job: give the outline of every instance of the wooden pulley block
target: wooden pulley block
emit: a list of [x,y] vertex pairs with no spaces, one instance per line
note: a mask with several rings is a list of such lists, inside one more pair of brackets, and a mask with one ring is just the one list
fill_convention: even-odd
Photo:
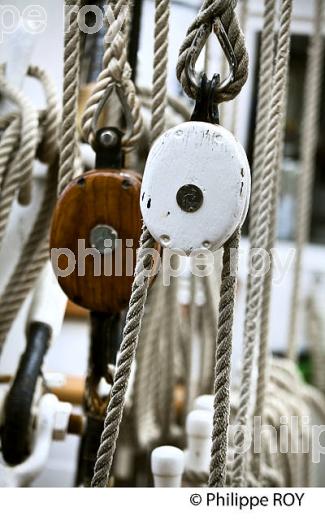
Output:
[[[111,168],[91,171],[75,179],[68,185],[59,198],[54,213],[51,230],[50,241],[52,263],[62,289],[73,302],[92,311],[111,313],[118,313],[127,306],[131,292],[136,255],[142,228],[142,221],[139,204],[141,181],[139,174],[128,170]],[[73,270],[71,269],[74,259],[75,263]]]
[[204,249],[215,250],[221,247],[242,224],[247,214],[251,187],[250,170],[244,149],[231,133],[220,125],[196,121],[190,121],[179,125],[165,132],[154,144],[149,154],[142,182],[140,203],[144,222],[154,238],[163,246],[190,254],[192,250]]

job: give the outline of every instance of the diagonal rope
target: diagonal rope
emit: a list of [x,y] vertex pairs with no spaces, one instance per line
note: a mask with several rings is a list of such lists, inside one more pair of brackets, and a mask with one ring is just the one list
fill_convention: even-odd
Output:
[[154,241],[148,230],[144,228],[141,239],[130,300],[122,341],[109,403],[105,420],[104,427],[98,452],[92,482],[92,487],[105,487],[108,482],[120,426],[123,414],[126,393],[131,369],[135,356],[142,319],[144,312],[144,306],[146,301],[149,282],[148,271],[150,270],[152,262],[152,257],[150,249],[154,248]]

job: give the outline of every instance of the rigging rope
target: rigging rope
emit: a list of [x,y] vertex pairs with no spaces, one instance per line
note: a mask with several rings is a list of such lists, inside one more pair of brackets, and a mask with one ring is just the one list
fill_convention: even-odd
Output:
[[[5,230],[14,196],[17,188],[22,187],[21,193],[25,192],[26,183],[30,177],[35,158],[38,158],[48,165],[45,188],[42,200],[30,232],[23,247],[13,272],[0,297],[0,351],[2,350],[5,339],[18,312],[28,293],[32,289],[42,267],[48,257],[47,235],[52,211],[55,199],[55,188],[57,181],[57,161],[58,147],[57,143],[58,131],[58,112],[55,88],[47,74],[37,67],[30,66],[27,73],[41,82],[45,93],[46,101],[46,109],[38,114],[27,100],[24,110],[25,97],[22,93],[11,87],[2,79],[2,86],[5,86],[4,91],[10,99],[14,101],[20,111],[17,116],[20,121],[14,131],[20,130],[20,143],[16,134],[15,141],[18,146],[16,154],[10,154],[10,165],[7,161],[7,173],[4,172],[5,179],[2,186],[2,198],[0,206],[1,222],[1,239]],[[37,121],[36,133],[37,139],[35,144],[34,112],[36,113]],[[0,152],[14,150],[11,146],[5,146]],[[28,132],[27,137],[21,133],[24,129]],[[27,155],[22,159],[23,150]],[[29,134],[31,142],[27,145]],[[30,154],[32,149],[36,155]],[[31,113],[26,115],[26,111]]]
[[144,310],[149,282],[148,273],[151,267],[152,257],[148,250],[154,248],[154,241],[147,229],[144,228],[141,238],[131,295],[123,335],[122,341],[109,403],[107,410],[101,441],[94,470],[94,476],[92,482],[92,487],[106,487],[108,482],[124,407],[126,393],[131,369],[135,356],[140,328]]
[[295,360],[297,353],[297,329],[299,302],[301,291],[301,276],[304,246],[308,240],[310,229],[312,193],[316,164],[316,152],[318,140],[318,127],[319,123],[323,69],[324,43],[322,34],[325,10],[325,2],[321,0],[316,0],[316,9],[314,19],[314,33],[309,46],[304,95],[305,102],[303,118],[300,149],[301,159],[301,169],[298,180],[295,238],[296,251],[291,300],[287,354],[290,359]]
[[177,77],[181,84],[186,94],[192,99],[196,99],[198,94],[198,88],[189,81],[188,74],[186,70],[190,55],[196,60],[205,44],[210,31],[208,33],[207,28],[212,26],[215,34],[218,32],[216,21],[219,18],[236,56],[237,65],[233,79],[229,85],[224,89],[222,93],[217,95],[216,101],[220,103],[234,99],[239,93],[246,82],[248,73],[248,57],[246,49],[244,37],[241,31],[235,9],[238,0],[205,0],[197,16],[189,28],[183,43],[181,46],[177,66]]
[[238,251],[240,236],[240,232],[238,229],[233,236],[224,247],[224,252],[222,276],[220,295],[218,329],[216,351],[215,379],[214,390],[214,410],[211,458],[209,481],[209,487],[224,487],[226,480],[226,467],[228,447],[228,433],[230,409],[230,383],[232,340],[232,333],[234,314],[234,304],[236,291],[238,259]]
[[[290,27],[292,8],[292,0],[283,0],[281,5],[280,24],[278,36],[277,57],[274,67],[274,76],[267,129],[268,136],[264,149],[263,174],[257,187],[253,185],[253,191],[259,189],[254,200],[256,211],[252,211],[257,217],[250,231],[251,237],[250,251],[256,251],[251,260],[251,268],[257,275],[248,274],[246,313],[244,329],[244,356],[240,389],[240,401],[236,424],[239,428],[238,435],[235,440],[235,451],[232,480],[235,487],[242,487],[245,483],[245,454],[239,449],[244,440],[244,430],[248,428],[249,418],[249,409],[251,397],[254,356],[258,339],[263,301],[263,292],[265,280],[263,273],[264,263],[260,253],[268,253],[270,227],[272,216],[274,188],[276,183],[278,152],[278,142],[282,134],[283,106],[289,59]],[[262,353],[260,359],[263,363],[260,372],[260,383],[265,389],[265,361],[267,351]],[[266,0],[265,13],[271,15],[273,7],[271,3]],[[271,22],[264,26],[264,31],[273,31]],[[255,162],[262,157],[258,154]],[[265,350],[267,350],[267,342],[264,342]],[[261,132],[264,140],[266,134]],[[264,123],[260,125],[265,129]],[[265,73],[269,74],[267,68]],[[253,170],[253,181],[255,179]]]
[[74,176],[75,172],[75,164],[78,144],[77,140],[76,123],[78,102],[79,84],[80,48],[80,33],[78,15],[82,4],[82,0],[66,0],[65,5],[65,25],[64,48],[63,108],[62,119],[62,125],[60,141],[60,158],[59,171],[58,194],[59,196]]
[[[115,21],[109,25],[104,40],[105,50],[103,58],[103,67],[98,77],[91,95],[86,105],[82,120],[83,133],[85,140],[91,144],[94,137],[93,131],[97,113],[100,108],[100,104],[108,93],[115,87],[119,88],[130,110],[132,119],[132,131],[129,137],[126,133],[122,139],[123,148],[125,152],[131,152],[141,138],[143,127],[139,101],[135,91],[135,87],[131,79],[131,69],[127,59],[126,31],[124,27],[129,3],[124,0],[117,0],[113,10]],[[107,5],[109,5],[109,0],[107,0]]]

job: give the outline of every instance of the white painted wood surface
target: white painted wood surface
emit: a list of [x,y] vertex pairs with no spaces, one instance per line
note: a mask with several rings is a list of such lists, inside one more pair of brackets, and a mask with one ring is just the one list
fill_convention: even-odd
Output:
[[200,472],[205,472],[209,471],[212,439],[213,419],[213,412],[205,410],[193,410],[187,417],[186,424],[187,444],[186,461],[185,465],[187,470],[190,470]]
[[182,450],[173,446],[161,446],[153,450],[151,457],[151,468],[154,479],[154,483],[155,487],[181,487],[182,476],[184,469],[184,454]]
[[[251,186],[249,165],[243,148],[229,131],[218,125],[200,122],[185,122],[167,131],[153,145],[148,158],[143,178],[141,194],[141,209],[144,221],[154,238],[164,246],[174,250],[182,251],[188,254],[195,250],[207,248],[213,250],[220,248],[243,221],[247,213]],[[177,191],[183,186],[188,184],[197,186],[203,192],[203,203],[197,211],[189,213],[181,209],[176,200]]]
[[60,287],[54,274],[50,261],[48,261],[43,269],[34,291],[28,318],[28,324],[34,322],[41,322],[46,324],[51,328],[52,332],[51,342],[53,342],[60,334],[64,318],[67,301],[67,297],[66,296]]

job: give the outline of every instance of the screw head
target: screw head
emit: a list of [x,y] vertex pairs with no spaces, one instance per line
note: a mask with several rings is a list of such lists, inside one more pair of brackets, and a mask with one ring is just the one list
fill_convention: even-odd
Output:
[[100,133],[99,138],[99,140],[102,146],[105,147],[113,147],[117,145],[118,141],[118,136],[113,130],[109,129],[105,129]]
[[188,184],[181,187],[178,191],[176,197],[177,202],[179,206],[183,211],[191,213],[196,211],[202,206],[203,202],[203,193],[201,189],[197,186],[192,184]]
[[[116,245],[116,241],[118,238],[118,234],[116,230],[112,227],[108,225],[104,224],[100,224],[92,228],[90,232],[90,241],[91,247],[97,249],[102,255],[109,249],[114,252]],[[107,243],[108,239],[111,243]]]

